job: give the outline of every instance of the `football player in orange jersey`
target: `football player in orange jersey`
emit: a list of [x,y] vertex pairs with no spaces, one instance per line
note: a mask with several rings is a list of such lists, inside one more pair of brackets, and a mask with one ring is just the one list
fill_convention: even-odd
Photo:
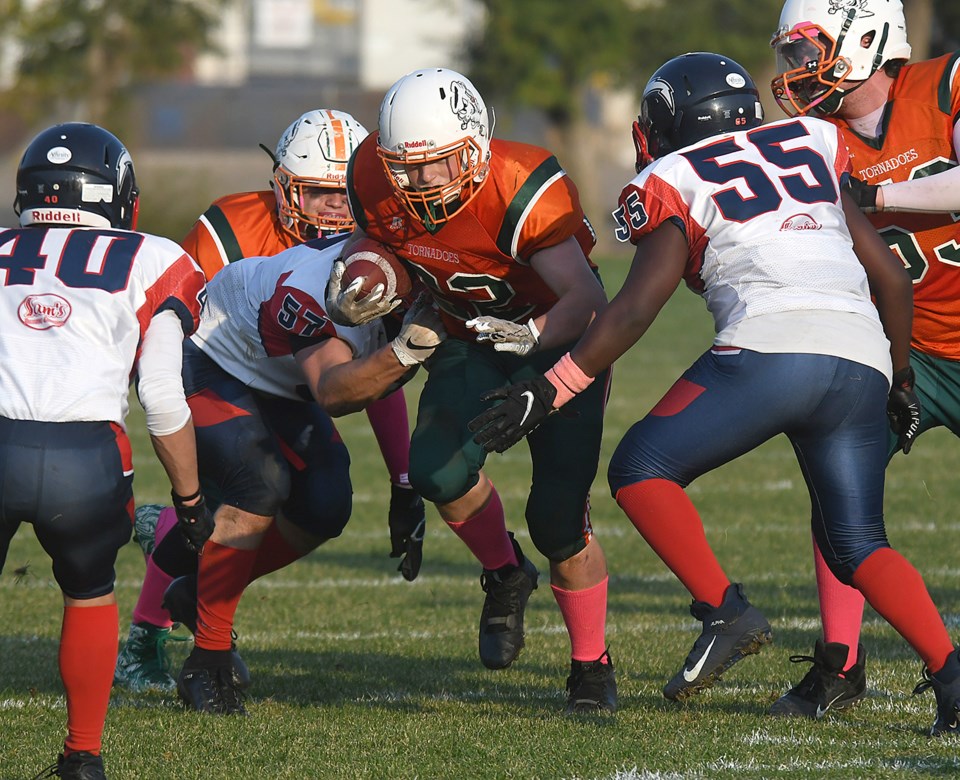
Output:
[[[502,501],[483,467],[486,454],[467,429],[468,422],[490,404],[480,397],[510,382],[522,381],[554,364],[607,301],[594,266],[587,259],[596,239],[580,205],[576,188],[551,152],[535,146],[491,139],[493,120],[476,88],[462,74],[441,67],[408,73],[389,89],[380,106],[379,133],[367,137],[352,158],[346,187],[359,235],[367,235],[391,248],[435,295],[449,337],[425,364],[428,374],[411,443],[411,484],[427,499],[435,503],[442,518],[482,564],[481,586],[486,595],[479,626],[479,654],[485,666],[496,670],[510,666],[524,645],[524,608],[538,581],[538,570],[507,529]],[[607,373],[575,402],[575,414],[550,420],[529,440],[534,470],[525,515],[533,545],[549,560],[551,586],[569,633],[572,658],[566,712],[613,711],[616,707],[616,680],[604,638],[608,581],[605,558],[590,523],[588,495],[598,466]],[[339,264],[331,275],[326,308],[333,320],[355,325],[388,312],[397,303],[372,294],[358,300],[359,280],[342,289]]]
[[[285,130],[272,154],[273,171],[272,190],[235,193],[219,198],[203,213],[181,243],[202,268],[208,280],[228,264],[247,257],[272,256],[299,243],[351,230],[354,224],[347,206],[345,186],[347,160],[368,132],[351,114],[335,110],[319,109],[305,112]],[[169,511],[158,505],[142,505],[136,510],[137,537],[147,556],[147,572],[138,603],[133,612],[128,641],[118,658],[114,681],[134,690],[172,690],[175,683],[169,672],[164,646],[170,635],[172,623],[161,602],[164,591],[172,579],[149,557],[156,543],[172,525]],[[416,578],[421,564],[425,514],[423,500],[409,485],[409,428],[405,398],[402,388],[369,406],[366,410],[390,475],[391,495],[388,517],[391,539],[391,557],[403,557],[399,569],[407,580]]]
[[[960,225],[949,211],[960,211],[960,168],[956,167],[960,138],[960,52],[907,65],[911,52],[900,0],[865,0],[855,3],[826,0],[786,0],[771,44],[775,51],[778,74],[772,82],[773,93],[786,114],[817,116],[840,126],[852,159],[851,193],[882,236],[903,261],[913,281],[914,303],[911,362],[914,371],[893,378],[905,390],[914,385],[921,409],[919,424],[891,434],[888,457],[900,450],[907,454],[917,435],[941,425],[960,435]],[[865,650],[859,642],[863,605],[861,593],[836,581],[814,544],[824,639],[817,642],[813,657],[797,657],[814,663],[805,678],[771,706],[771,714],[816,717],[854,703],[865,694]]]

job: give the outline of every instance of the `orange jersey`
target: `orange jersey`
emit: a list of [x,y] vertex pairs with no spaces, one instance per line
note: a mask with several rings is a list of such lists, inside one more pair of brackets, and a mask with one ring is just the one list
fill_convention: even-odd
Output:
[[[842,130],[851,155],[853,175],[871,184],[896,183],[936,174],[957,165],[957,153],[952,144],[953,126],[960,116],[960,52],[905,66],[893,85],[884,114],[881,135],[876,139],[866,139],[853,132],[842,120],[832,119]],[[904,263],[914,282],[913,346],[925,353],[952,360],[960,359],[960,214],[939,213],[888,212],[868,215],[871,221]]]
[[558,298],[528,262],[537,251],[575,237],[588,258],[596,237],[582,210],[576,188],[555,157],[540,147],[494,139],[489,172],[480,190],[460,213],[430,232],[420,220],[414,219],[397,198],[376,150],[376,132],[365,139],[352,158],[346,179],[351,210],[358,226],[372,238],[388,246],[411,267],[433,293],[444,316],[444,324],[451,336],[472,341],[477,335],[463,326],[465,321],[484,314],[522,323],[549,310]]
[[281,228],[274,192],[265,191],[231,194],[218,199],[203,213],[181,243],[182,248],[194,258],[203,271],[208,281],[226,265],[246,257],[259,256],[272,256],[297,244],[296,240]]

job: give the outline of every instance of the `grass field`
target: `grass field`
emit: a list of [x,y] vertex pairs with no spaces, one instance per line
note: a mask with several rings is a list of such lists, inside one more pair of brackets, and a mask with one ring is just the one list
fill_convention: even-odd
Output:
[[[682,706],[663,699],[660,687],[679,668],[700,627],[688,613],[689,597],[624,518],[606,490],[604,471],[608,456],[627,427],[648,409],[710,341],[711,320],[696,296],[680,290],[644,342],[618,363],[607,421],[603,460],[593,494],[593,519],[610,564],[609,643],[618,674],[620,710],[616,716],[561,718],[569,643],[545,576],[527,608],[527,647],[511,669],[486,671],[477,659],[476,630],[482,600],[478,565],[430,509],[423,570],[415,583],[403,582],[388,554],[386,473],[364,415],[346,417],[338,424],[352,451],[356,513],[341,538],[248,588],[235,625],[254,678],[248,719],[221,719],[185,714],[171,697],[114,693],[103,750],[112,780],[135,778],[558,778],[582,780],[693,778],[929,778],[960,775],[957,742],[926,737],[934,712],[933,694],[911,697],[921,666],[904,641],[868,608],[865,620],[870,694],[856,709],[818,722],[773,720],[764,715],[767,706],[809,667],[789,663],[790,654],[810,654],[819,626],[809,542],[807,493],[789,445],[781,438],[694,483],[690,488],[724,568],[774,624],[775,645],[735,666],[716,687]],[[56,663],[61,601],[44,555],[27,527],[14,540],[0,586],[0,778],[28,778],[54,758],[63,735],[65,708]],[[908,457],[898,456],[888,470],[887,511],[889,537],[921,570],[952,631],[957,633],[960,598],[957,557],[960,447],[952,436],[936,430],[924,436]],[[521,516],[530,474],[524,446],[489,460],[489,471],[503,496],[510,524],[543,573],[547,563],[532,548]],[[117,588],[124,636],[144,565],[133,543],[120,552]],[[138,502],[161,501],[168,491],[143,436],[136,439]],[[626,263],[615,260],[602,265],[609,289],[618,290]],[[185,641],[172,649],[178,665],[191,645]],[[29,564],[28,574],[18,579],[13,570]]]

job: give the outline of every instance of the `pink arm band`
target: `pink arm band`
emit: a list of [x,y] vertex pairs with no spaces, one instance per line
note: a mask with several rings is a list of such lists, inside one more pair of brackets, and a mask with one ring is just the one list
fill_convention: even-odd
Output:
[[546,372],[545,377],[557,390],[557,395],[553,403],[554,408],[558,408],[568,402],[578,393],[584,390],[594,381],[593,377],[587,376],[573,360],[568,352],[550,369]]

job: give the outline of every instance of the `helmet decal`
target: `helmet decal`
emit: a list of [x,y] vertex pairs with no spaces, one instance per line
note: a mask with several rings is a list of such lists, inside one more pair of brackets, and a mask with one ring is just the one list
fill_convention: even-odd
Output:
[[451,108],[459,120],[461,129],[484,132],[482,111],[477,96],[467,86],[463,81],[455,80],[450,85],[451,89],[450,102]]
[[676,114],[676,104],[674,96],[673,86],[663,78],[655,77],[649,82],[645,91],[646,95],[655,93],[659,95],[666,105],[671,114]]
[[852,9],[856,9],[860,18],[868,18],[875,15],[870,9],[868,4],[870,0],[829,0],[829,7],[827,10],[827,14],[846,13]]

